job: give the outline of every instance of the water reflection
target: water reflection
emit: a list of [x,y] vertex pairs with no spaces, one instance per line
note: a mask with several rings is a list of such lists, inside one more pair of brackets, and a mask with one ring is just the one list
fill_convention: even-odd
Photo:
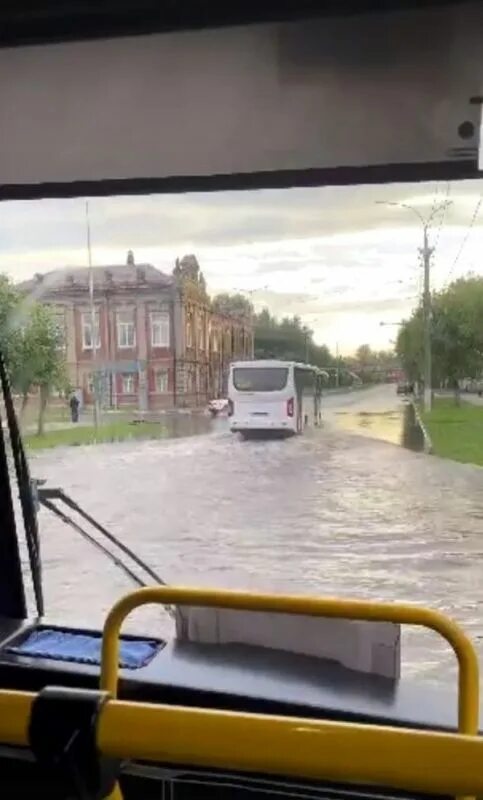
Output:
[[165,433],[166,438],[177,438],[209,433],[217,428],[217,420],[213,420],[209,417],[203,414],[192,414],[175,413],[163,415],[162,423]]
[[401,444],[408,449],[418,452],[422,452],[424,449],[424,437],[423,432],[418,422],[413,404],[407,403],[404,408],[402,423],[402,427]]
[[334,413],[338,427],[344,430],[368,436],[395,444],[420,453],[424,447],[424,438],[420,427],[418,423],[413,405],[409,401],[401,404],[398,408],[387,411],[378,410],[374,411],[360,410],[341,410]]

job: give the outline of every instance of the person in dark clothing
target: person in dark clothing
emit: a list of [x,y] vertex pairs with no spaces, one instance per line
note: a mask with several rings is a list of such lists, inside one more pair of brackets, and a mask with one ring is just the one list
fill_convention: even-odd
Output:
[[77,423],[79,419],[79,400],[74,393],[69,400],[69,404],[71,412],[71,420],[73,423]]

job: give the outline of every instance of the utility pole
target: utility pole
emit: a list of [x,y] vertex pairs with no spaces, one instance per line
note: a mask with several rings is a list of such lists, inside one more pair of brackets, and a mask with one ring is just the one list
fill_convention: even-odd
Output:
[[251,360],[255,360],[255,331],[254,320],[255,314],[253,305],[253,301],[254,295],[258,292],[264,291],[268,289],[268,284],[258,288],[250,289],[246,289],[235,287],[231,290],[239,294],[245,294],[249,296],[252,307],[252,313],[250,318],[251,326]]
[[424,391],[424,407],[427,412],[432,408],[432,361],[431,354],[432,318],[430,280],[431,257],[435,249],[429,246],[428,237],[428,229],[436,213],[444,210],[451,205],[451,201],[446,200],[439,204],[434,204],[431,213],[427,219],[423,217],[419,210],[409,204],[396,202],[376,201],[376,203],[410,210],[417,217],[423,228],[423,246],[419,251],[423,261],[424,277],[423,302],[423,339],[424,361],[423,369]]
[[86,227],[89,274],[89,299],[91,322],[92,361],[92,382],[94,399],[93,408],[93,422],[96,433],[99,425],[99,408],[97,378],[97,358],[96,353],[97,335],[96,314],[94,300],[94,279],[92,262],[91,243],[90,221],[89,214],[89,202],[86,200]]
[[430,411],[432,406],[432,356],[431,352],[432,316],[431,302],[430,279],[430,274],[431,256],[434,249],[429,246],[427,225],[424,225],[424,233],[423,246],[420,250],[423,264],[424,274],[423,305],[424,333],[424,407],[426,411]]

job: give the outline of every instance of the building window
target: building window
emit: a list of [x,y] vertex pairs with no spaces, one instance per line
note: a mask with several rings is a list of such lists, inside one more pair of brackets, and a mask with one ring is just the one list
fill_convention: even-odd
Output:
[[66,337],[65,324],[62,322],[57,322],[56,320],[55,326],[56,342],[56,346],[59,351],[65,351],[66,347]]
[[197,342],[199,350],[204,350],[204,335],[203,318],[201,312],[198,316],[197,325]]
[[161,369],[156,371],[155,376],[156,393],[168,393],[168,369]]
[[150,316],[151,328],[151,347],[169,347],[170,341],[170,325],[169,314],[166,312],[152,312]]
[[132,311],[124,311],[120,312],[117,312],[117,332],[118,348],[131,348],[135,347],[135,333],[134,316]]
[[187,318],[186,333],[186,345],[189,349],[193,347],[193,318],[192,314],[188,314]]
[[188,368],[188,391],[191,393],[196,393],[197,388],[196,371],[196,366],[191,364]]
[[[93,346],[92,327],[92,316],[90,312],[86,312],[82,314],[82,344],[83,350],[91,350]],[[96,311],[95,318],[95,336],[96,340],[94,348],[99,349],[101,345],[99,321],[99,313]]]
[[122,379],[121,383],[122,387],[122,394],[134,394],[134,374],[122,374]]

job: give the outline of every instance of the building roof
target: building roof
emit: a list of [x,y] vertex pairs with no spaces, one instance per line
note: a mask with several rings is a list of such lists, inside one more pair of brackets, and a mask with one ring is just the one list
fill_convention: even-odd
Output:
[[[148,263],[128,263],[98,266],[93,267],[94,290],[98,290],[138,288],[142,287],[159,289],[173,287],[174,280],[171,275],[167,275]],[[89,267],[66,267],[42,274],[38,273],[31,279],[18,284],[19,291],[40,296],[46,294],[60,294],[66,292],[83,292],[89,289]]]

